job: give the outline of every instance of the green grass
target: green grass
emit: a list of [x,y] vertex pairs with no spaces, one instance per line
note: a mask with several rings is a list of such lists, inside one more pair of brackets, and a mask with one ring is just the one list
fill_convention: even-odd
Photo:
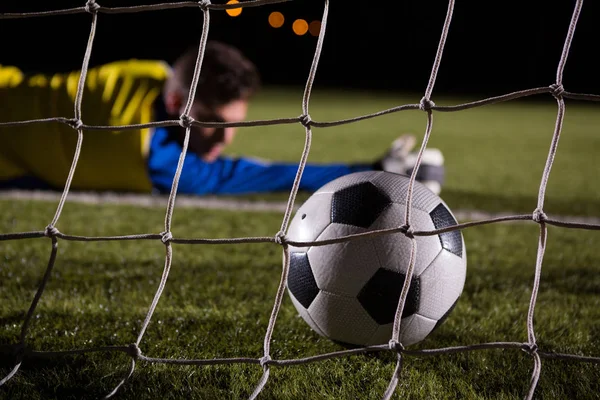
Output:
[[[274,244],[212,245],[173,245],[173,266],[165,290],[140,347],[146,356],[171,358],[262,357],[263,340],[281,271],[281,248]],[[60,240],[55,268],[33,318],[27,338],[30,350],[66,350],[108,345],[126,345],[135,341],[162,274],[166,249],[160,241],[74,242]],[[551,102],[543,104],[504,104],[450,114],[435,113],[431,146],[443,149],[449,178],[441,195],[453,209],[475,208],[488,211],[532,212],[536,205],[538,187],[554,124],[556,106]],[[527,341],[526,319],[533,280],[539,227],[532,222],[490,224],[463,230],[468,254],[468,272],[464,292],[451,316],[438,330],[413,349],[455,346],[496,341]],[[536,337],[541,351],[600,356],[600,288],[598,232],[550,227],[535,318]],[[395,399],[519,399],[527,393],[533,365],[532,357],[520,350],[489,350],[449,355],[407,356]],[[275,367],[260,399],[381,399],[396,364],[392,354],[377,353],[336,359],[301,366]],[[0,399],[97,399],[108,393],[127,372],[129,356],[119,353],[95,353],[78,356],[27,357],[16,376],[0,388]],[[600,188],[595,185],[599,171],[594,161],[600,115],[594,109],[568,103],[565,125],[547,194],[547,214],[599,216]],[[140,362],[117,398],[128,399],[183,399],[248,398],[263,373],[259,365],[173,366]],[[0,242],[0,376],[13,367],[10,345],[18,342],[22,321],[43,276],[50,252],[49,238]],[[336,128],[315,128],[311,161],[370,160],[383,152],[390,141],[402,132],[412,131],[423,137],[425,113],[408,111]],[[162,232],[165,209],[110,205],[85,205],[68,202],[56,227],[63,233],[88,236]],[[172,232],[177,237],[221,238],[274,235],[280,227],[283,214],[175,208]],[[600,392],[600,364],[544,360],[536,399],[597,399]],[[299,358],[343,349],[315,333],[300,319],[286,294],[273,335],[272,358]],[[231,154],[247,151],[259,157],[298,160],[305,137],[301,125],[241,129]],[[321,121],[345,118],[419,100],[420,96],[397,98],[390,95],[340,94],[315,91],[311,106],[311,118]],[[0,200],[0,233],[42,230],[49,223],[57,207],[55,202]],[[294,92],[267,91],[252,105],[251,119],[297,116],[301,113],[301,88]],[[434,98],[437,104],[455,104],[464,100]],[[249,198],[286,199],[286,193]]]

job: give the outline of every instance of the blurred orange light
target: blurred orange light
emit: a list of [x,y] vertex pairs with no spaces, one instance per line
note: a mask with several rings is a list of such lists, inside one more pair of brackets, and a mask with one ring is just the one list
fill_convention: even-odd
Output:
[[316,36],[318,36],[320,32],[321,26],[321,22],[316,20],[310,23],[308,29],[311,35]]
[[308,30],[308,24],[305,20],[301,19],[298,19],[293,22],[292,28],[295,34],[300,36],[306,34]]
[[[235,17],[239,16],[242,12],[242,8],[233,8],[231,9],[226,9],[226,13],[231,16],[234,17]],[[230,0],[226,3],[229,4],[236,4],[240,2],[237,0]]]
[[268,19],[270,26],[274,28],[279,28],[283,25],[285,20],[283,14],[279,12],[273,12],[269,15]]

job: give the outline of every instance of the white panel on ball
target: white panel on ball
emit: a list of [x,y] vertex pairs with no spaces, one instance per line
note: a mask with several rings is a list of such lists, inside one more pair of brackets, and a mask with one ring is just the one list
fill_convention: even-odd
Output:
[[[364,285],[380,266],[377,252],[371,238],[354,239],[334,244],[322,246],[314,246],[309,249],[308,256],[311,265],[323,267],[313,269],[314,276],[318,287],[322,290],[341,295],[355,297]],[[348,235],[366,231],[366,229],[332,222],[323,232],[317,240],[323,240],[342,237]]]
[[[432,332],[436,325],[437,321],[422,316],[417,314],[401,319],[399,342],[403,344],[403,346],[409,346],[422,341]],[[393,324],[388,324],[384,325],[380,325],[374,334],[369,340],[369,345],[387,344],[391,340]]]
[[[397,174],[381,171],[380,170],[377,174],[370,178],[371,182],[386,192],[392,200],[400,204],[406,204],[407,195],[409,186],[409,177],[403,177],[399,179]],[[427,212],[429,212],[440,203],[440,198],[425,186],[416,180],[414,183],[412,199],[411,203],[412,207]]]
[[[419,314],[432,319],[439,320],[457,300],[462,292],[466,276],[466,267],[464,259],[450,252],[443,250],[433,262],[420,276],[421,290],[420,305],[418,311]],[[465,257],[464,251],[462,256]]]
[[311,317],[307,309],[304,308],[296,299],[293,295],[290,295],[290,297],[294,306],[297,310],[304,321],[317,333],[322,336],[326,336],[321,330]]
[[351,344],[360,345],[368,340],[376,331],[377,325],[363,308],[356,298],[351,298],[321,291],[310,306],[308,310],[313,320],[326,337],[336,341]]
[[[379,258],[381,267],[400,272],[405,272],[407,269],[412,249],[412,241],[402,233],[396,233],[392,234],[386,234],[373,237],[373,242],[376,249],[376,253]],[[415,268],[413,272],[414,276],[418,276],[435,258],[442,248],[439,238],[436,234],[431,236],[420,236],[416,237],[417,249]],[[377,230],[398,227],[403,225],[405,221],[405,205],[397,204],[391,204],[379,217],[368,230]],[[435,229],[430,216],[426,213],[417,209],[413,209],[411,215],[411,225],[414,230],[423,231],[430,231]]]
[[[298,242],[311,242],[316,240],[316,239],[330,223],[332,193],[321,193],[319,194],[313,194],[305,203],[301,205],[296,213],[297,217],[295,223],[291,225],[287,236]],[[296,250],[296,247],[290,246],[290,250]],[[301,249],[307,250],[303,246]]]

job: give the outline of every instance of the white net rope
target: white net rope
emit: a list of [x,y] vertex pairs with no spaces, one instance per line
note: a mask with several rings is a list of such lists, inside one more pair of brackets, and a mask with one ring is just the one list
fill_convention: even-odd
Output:
[[[450,0],[433,66],[425,92],[419,104],[406,104],[370,114],[347,119],[323,122],[312,121],[309,111],[311,93],[325,37],[330,1],[325,0],[320,31],[302,100],[302,116],[289,118],[228,123],[195,121],[189,116],[202,65],[210,24],[210,11],[245,7],[252,7],[284,2],[290,0],[251,0],[235,4],[212,4],[209,0],[107,8],[89,0],[83,7],[41,12],[0,14],[0,19],[28,18],[81,13],[91,13],[92,20],[89,38],[83,61],[74,108],[74,118],[62,117],[0,123],[0,127],[45,123],[66,123],[78,132],[77,145],[70,171],[53,218],[44,230],[36,231],[0,234],[0,241],[39,238],[49,238],[51,242],[51,253],[44,275],[23,321],[19,341],[15,346],[15,366],[0,382],[0,386],[6,384],[18,371],[25,355],[52,356],[98,352],[123,352],[131,357],[130,367],[126,375],[105,398],[112,398],[133,373],[137,362],[159,363],[181,365],[258,364],[264,371],[250,398],[255,399],[266,385],[272,367],[304,364],[375,351],[387,351],[397,353],[397,364],[382,399],[390,399],[396,390],[402,368],[404,356],[426,356],[491,349],[514,349],[526,351],[532,358],[534,366],[526,399],[533,398],[540,375],[542,358],[570,360],[600,364],[600,357],[546,352],[537,347],[534,325],[534,316],[549,225],[573,229],[600,230],[600,224],[562,221],[550,218],[544,212],[545,193],[560,137],[565,111],[565,98],[600,102],[600,95],[567,92],[563,86],[563,73],[584,0],[576,1],[556,73],[556,81],[547,87],[538,87],[451,106],[436,106],[431,98],[453,15],[454,1]],[[276,322],[285,293],[290,261],[288,246],[321,246],[356,239],[363,236],[403,232],[412,241],[412,251],[406,276],[412,276],[417,249],[415,237],[432,235],[481,225],[509,221],[531,221],[539,225],[540,229],[534,279],[526,323],[528,341],[524,342],[493,342],[442,348],[414,350],[405,349],[399,340],[401,317],[411,280],[405,279],[397,309],[389,344],[333,352],[309,357],[292,359],[272,359],[271,354],[271,342]],[[452,112],[541,94],[551,94],[556,100],[558,108],[554,131],[539,188],[537,206],[532,214],[506,216],[463,223],[432,231],[416,231],[411,226],[411,209],[414,182],[433,128],[433,112]],[[282,247],[284,258],[280,280],[264,339],[263,356],[259,358],[224,358],[200,359],[155,358],[142,353],[140,345],[165,287],[172,263],[172,247],[173,243],[203,245],[247,243],[272,243]],[[404,110],[420,110],[426,113],[427,121],[424,138],[410,180],[407,194],[404,224],[400,227],[351,235],[313,242],[296,242],[286,236],[300,182],[312,143],[312,128],[337,126]],[[287,124],[299,123],[304,126],[306,134],[304,147],[299,166],[279,231],[268,237],[248,237],[219,239],[205,238],[176,238],[171,233],[172,219],[179,180],[188,144],[191,126],[210,127],[236,127]],[[81,119],[82,97],[99,14],[131,13],[184,7],[198,7],[203,11],[204,20],[195,71],[185,109],[179,120],[157,121],[152,123],[120,126],[87,126]],[[165,264],[159,284],[135,342],[124,345],[56,351],[35,351],[27,348],[27,335],[30,322],[52,272],[57,255],[59,240],[78,241],[160,240],[166,247]],[[123,130],[177,125],[186,128],[185,140],[167,203],[163,232],[133,235],[94,237],[69,235],[59,231],[56,227],[67,198],[84,139],[84,130]]]

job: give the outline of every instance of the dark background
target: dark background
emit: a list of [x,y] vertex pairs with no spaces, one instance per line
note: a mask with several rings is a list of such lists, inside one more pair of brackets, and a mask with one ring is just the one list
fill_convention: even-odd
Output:
[[[527,88],[550,85],[556,81],[556,71],[575,1],[506,0],[501,2],[458,0],[456,6],[434,93],[479,94],[494,95]],[[332,0],[322,55],[314,87],[360,88],[423,93],[427,84],[448,5],[445,1],[385,1],[359,2]],[[295,0],[287,3],[246,8],[239,17],[231,17],[221,10],[211,11],[210,38],[222,40],[236,45],[259,66],[264,83],[275,85],[305,85],[317,39],[309,34],[297,36],[290,30],[293,19],[321,20],[324,1]],[[197,44],[201,34],[203,17],[200,9],[194,7],[118,15],[100,14],[91,65],[127,58],[160,58],[171,62],[185,47]],[[85,13],[71,15],[9,20],[0,18],[0,64],[16,64],[25,70],[47,72],[80,69],[90,28],[91,16]],[[575,92],[600,93],[596,52],[598,47],[600,12],[597,2],[587,0],[584,4],[565,71],[563,82],[566,90]],[[15,1],[3,0],[0,4],[0,13],[38,11],[83,6],[84,0]],[[152,0],[98,0],[98,4],[109,7],[158,3]],[[269,26],[267,19],[271,11],[281,11],[286,17],[285,25],[277,30]]]

